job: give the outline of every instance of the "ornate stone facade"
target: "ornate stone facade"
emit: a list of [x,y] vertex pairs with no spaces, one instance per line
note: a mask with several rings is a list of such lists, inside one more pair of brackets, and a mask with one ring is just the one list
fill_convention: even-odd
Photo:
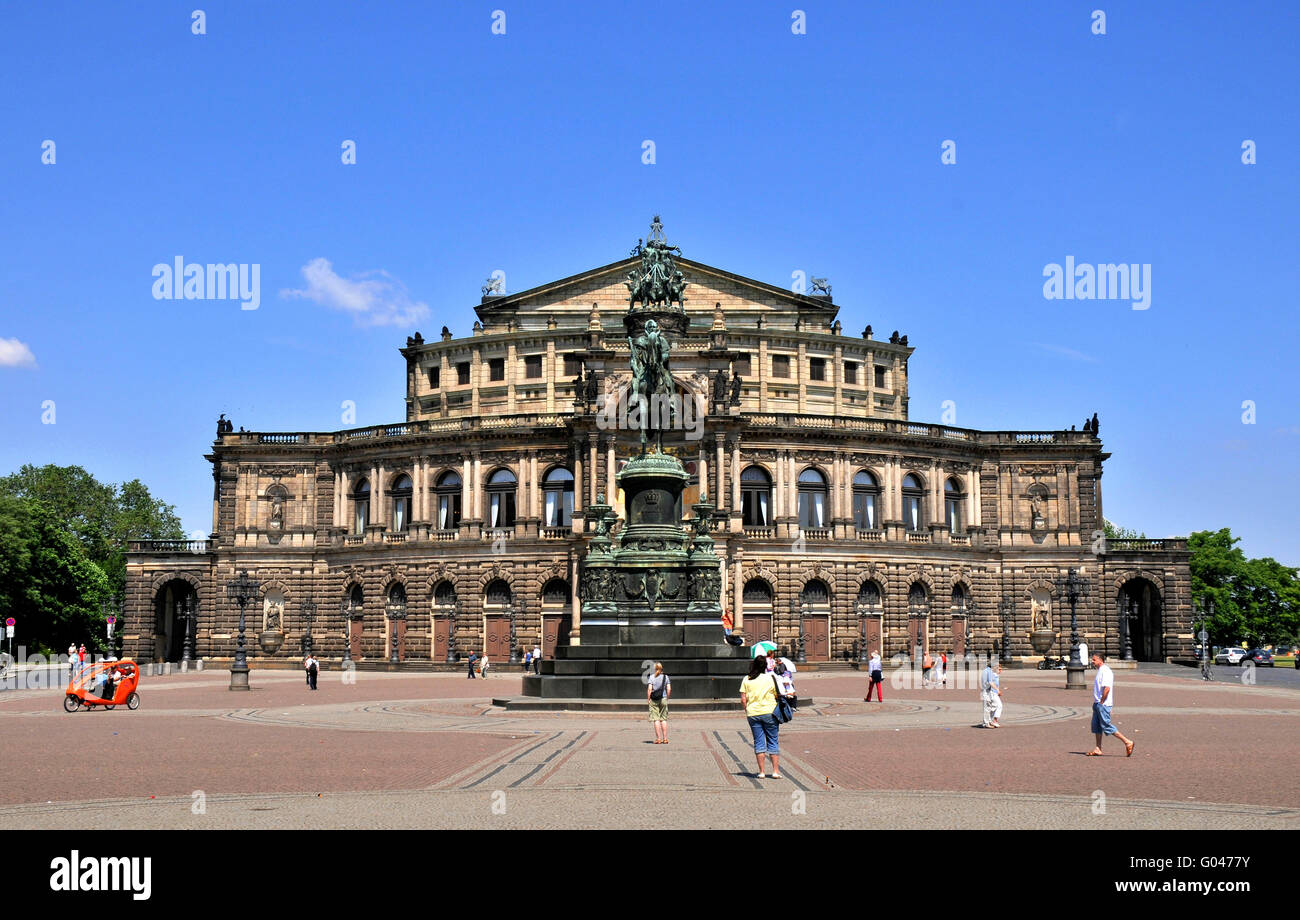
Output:
[[[1135,601],[1134,657],[1156,659],[1191,654],[1190,582],[1185,539],[1130,541],[1108,546],[1100,539],[1104,450],[1096,430],[980,431],[909,420],[907,337],[844,336],[829,294],[805,296],[678,257],[686,286],[681,329],[671,331],[679,429],[665,435],[665,449],[683,459],[692,478],[677,513],[708,497],[725,601],[745,634],[793,646],[802,628],[809,660],[847,657],[861,636],[888,657],[923,644],[934,652],[988,651],[1003,638],[1000,609],[1007,606],[1011,654],[1031,657],[1028,636],[1033,616],[1069,634],[1057,580],[1076,567],[1092,587],[1078,607],[1081,636],[1091,646],[1118,655],[1121,606]],[[185,597],[196,600],[191,635],[197,657],[231,657],[239,610],[226,596],[225,583],[245,568],[282,612],[283,658],[300,654],[305,600],[318,605],[312,632],[317,653],[338,657],[347,635],[355,658],[390,657],[395,631],[402,659],[445,661],[453,612],[458,652],[487,649],[497,662],[508,656],[510,614],[519,647],[582,641],[577,569],[597,530],[584,511],[604,495],[622,518],[615,473],[639,448],[639,431],[628,427],[629,345],[623,322],[640,253],[612,264],[517,294],[485,293],[471,337],[408,338],[405,422],[326,433],[237,432],[223,424],[207,458],[214,465],[213,533],[209,541],[134,543],[128,562],[125,650],[146,660],[177,659],[183,654]],[[249,632],[262,627],[264,602],[250,607]]]

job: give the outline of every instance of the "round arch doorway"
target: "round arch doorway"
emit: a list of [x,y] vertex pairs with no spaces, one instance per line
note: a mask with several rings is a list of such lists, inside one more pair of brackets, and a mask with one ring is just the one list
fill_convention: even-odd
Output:
[[187,628],[193,633],[198,612],[197,594],[193,586],[185,579],[175,578],[159,586],[154,601],[155,619],[153,657],[155,661],[179,662],[183,654],[185,636]]
[[1163,604],[1159,588],[1146,578],[1138,577],[1125,582],[1118,595],[1118,608],[1120,613],[1130,610],[1130,604],[1136,603],[1136,615],[1129,622],[1130,638],[1133,657],[1139,661],[1159,662],[1164,660],[1166,655],[1163,622]]

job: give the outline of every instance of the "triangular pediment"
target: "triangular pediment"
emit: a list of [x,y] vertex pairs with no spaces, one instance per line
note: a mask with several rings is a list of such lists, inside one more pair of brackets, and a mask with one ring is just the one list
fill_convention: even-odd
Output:
[[[487,298],[475,310],[486,327],[513,321],[522,326],[552,318],[560,327],[586,323],[594,303],[605,318],[620,314],[628,309],[627,275],[641,263],[638,257],[629,257],[610,264],[516,293]],[[807,321],[829,324],[838,310],[827,298],[808,296],[684,258],[677,258],[677,264],[687,279],[685,311],[698,323],[712,317],[718,304],[728,316],[740,315],[753,319],[756,315],[777,314],[792,324],[800,315]]]

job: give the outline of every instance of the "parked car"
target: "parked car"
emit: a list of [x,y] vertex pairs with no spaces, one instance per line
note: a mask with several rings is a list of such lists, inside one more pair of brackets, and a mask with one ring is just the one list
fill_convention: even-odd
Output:
[[1225,665],[1231,664],[1236,665],[1240,663],[1247,653],[1245,649],[1240,647],[1228,647],[1220,650],[1216,655],[1214,660],[1216,664]]
[[1247,652],[1239,664],[1248,661],[1253,661],[1256,666],[1263,666],[1274,667],[1274,657],[1272,653],[1264,649],[1256,648]]

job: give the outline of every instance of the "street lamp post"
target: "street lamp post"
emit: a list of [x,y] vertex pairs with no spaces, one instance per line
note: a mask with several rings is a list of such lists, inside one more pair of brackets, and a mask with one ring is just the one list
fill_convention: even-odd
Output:
[[1077,614],[1077,602],[1082,598],[1089,596],[1090,586],[1087,579],[1079,577],[1075,568],[1071,567],[1065,579],[1058,579],[1057,586],[1059,591],[1063,593],[1070,605],[1071,615],[1071,653],[1067,668],[1066,689],[1083,689],[1087,686],[1084,678],[1085,666],[1080,657],[1080,653]]
[[459,600],[453,600],[452,604],[449,609],[447,617],[448,621],[448,630],[447,653],[445,663],[450,664],[456,664],[456,632],[457,624],[456,619],[459,606]]
[[1002,642],[1001,661],[1006,664],[1010,659],[1008,648],[1010,641],[1010,631],[1015,612],[1014,601],[1004,597],[1000,603],[999,610],[1002,632]]
[[194,641],[196,624],[196,596],[192,593],[186,596],[183,603],[184,607],[184,629],[182,647],[182,664],[186,669],[194,659],[195,655]]
[[249,690],[249,667],[247,661],[245,648],[246,644],[246,608],[250,600],[255,597],[260,586],[258,582],[250,577],[246,569],[240,572],[238,577],[227,583],[227,597],[239,604],[240,611],[239,630],[235,657],[230,672],[230,690]]
[[1119,614],[1121,633],[1121,661],[1133,661],[1131,631],[1131,621],[1136,618],[1136,601],[1126,595]]
[[797,664],[806,664],[805,614],[802,596],[791,601],[792,617],[797,616],[798,628],[796,659]]
[[350,599],[345,599],[340,602],[343,621],[343,648],[341,662],[341,667],[345,670],[351,669],[352,665],[350,634],[351,613],[352,609]]
[[400,602],[390,602],[388,606],[388,615],[392,632],[392,643],[390,659],[390,664],[400,664],[399,651],[399,622],[405,619],[405,604]]
[[867,627],[869,612],[869,608],[859,607],[859,641],[860,645],[858,659],[859,663],[868,663],[870,659],[868,647],[867,632]]
[[318,605],[310,598],[309,598],[301,603],[302,614],[306,629],[303,639],[303,655],[310,655],[314,653],[312,630],[312,624],[317,613]]
[[[508,663],[513,665],[519,663],[519,654],[517,646],[517,634],[516,611],[514,604],[511,604],[508,609],[509,613],[509,639],[510,649]],[[519,614],[522,615],[526,601],[521,597],[518,602],[519,606]]]

